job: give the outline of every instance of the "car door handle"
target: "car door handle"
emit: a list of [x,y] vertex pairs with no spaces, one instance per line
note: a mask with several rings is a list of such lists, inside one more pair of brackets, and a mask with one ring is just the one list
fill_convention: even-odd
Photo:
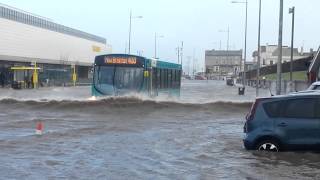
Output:
[[287,125],[288,124],[281,122],[283,123],[278,124],[278,127],[286,127]]

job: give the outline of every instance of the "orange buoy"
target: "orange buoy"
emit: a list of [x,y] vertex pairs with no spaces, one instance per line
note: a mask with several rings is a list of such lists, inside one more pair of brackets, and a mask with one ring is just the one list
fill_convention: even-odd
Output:
[[35,134],[38,135],[42,135],[44,126],[43,125],[43,124],[40,120],[38,123],[37,121]]

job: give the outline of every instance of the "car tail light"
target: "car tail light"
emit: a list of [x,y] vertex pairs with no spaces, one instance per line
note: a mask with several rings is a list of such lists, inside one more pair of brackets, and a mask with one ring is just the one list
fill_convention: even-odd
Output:
[[246,116],[246,120],[248,121],[253,120],[254,117],[256,112],[257,107],[261,100],[262,99],[256,99],[256,100],[253,104],[250,111]]

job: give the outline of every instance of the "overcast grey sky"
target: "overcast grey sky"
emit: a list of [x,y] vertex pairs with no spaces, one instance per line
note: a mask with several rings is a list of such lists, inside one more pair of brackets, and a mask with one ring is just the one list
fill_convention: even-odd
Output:
[[[134,15],[142,15],[143,19],[134,19],[132,25],[132,52],[135,53],[142,50],[144,56],[153,57],[154,53],[154,32],[165,36],[159,40],[158,49],[160,58],[175,62],[177,58],[175,49],[183,40],[185,45],[184,60],[188,56],[192,56],[195,50],[195,57],[199,60],[199,64],[203,64],[205,49],[219,49],[219,41],[222,40],[222,47],[226,49],[226,41],[227,37],[226,33],[219,32],[219,30],[226,30],[229,25],[230,29],[230,44],[231,48],[240,49],[244,47],[244,30],[245,4],[231,4],[231,0],[116,0],[92,0],[88,1],[72,0],[14,0],[1,0],[2,3],[40,15],[53,19],[56,22],[91,33],[105,37],[108,43],[113,46],[113,52],[118,53],[124,53],[126,45],[128,41],[129,17],[130,8]],[[284,13],[284,45],[290,45],[291,21],[291,15],[288,14],[288,8],[292,6],[296,6],[296,27],[295,46],[298,47],[304,46],[305,51],[309,51],[310,48],[317,48],[320,44],[319,31],[320,33],[320,26],[318,22],[320,18],[320,13],[318,9],[320,6],[320,0],[284,0],[285,4]],[[262,44],[277,44],[278,34],[279,6],[279,0],[262,0]],[[257,48],[258,0],[248,0],[248,60],[252,59],[251,53]]]

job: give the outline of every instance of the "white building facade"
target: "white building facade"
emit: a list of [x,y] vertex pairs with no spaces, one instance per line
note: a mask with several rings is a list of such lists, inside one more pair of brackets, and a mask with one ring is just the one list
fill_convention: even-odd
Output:
[[[0,38],[0,69],[8,71],[8,68],[12,66],[25,65],[35,62],[41,66],[43,66],[42,70],[51,69],[68,69],[72,64],[80,67],[83,74],[90,69],[94,61],[95,56],[101,54],[105,54],[113,52],[111,46],[107,44],[105,38],[91,34],[56,23],[49,19],[20,10],[15,8],[0,4]],[[87,75],[83,75],[84,79]]]
[[[267,45],[265,46],[261,46],[261,52],[260,67],[262,67],[276,64],[278,60],[278,56],[279,52],[278,47],[277,45]],[[289,62],[291,58],[291,48],[287,46],[283,46],[282,49],[282,63],[287,62]],[[298,48],[294,48],[293,51],[293,60],[304,58],[309,56],[311,54],[307,53],[300,52],[299,53]],[[257,63],[258,55],[256,50],[253,54],[253,62]]]

